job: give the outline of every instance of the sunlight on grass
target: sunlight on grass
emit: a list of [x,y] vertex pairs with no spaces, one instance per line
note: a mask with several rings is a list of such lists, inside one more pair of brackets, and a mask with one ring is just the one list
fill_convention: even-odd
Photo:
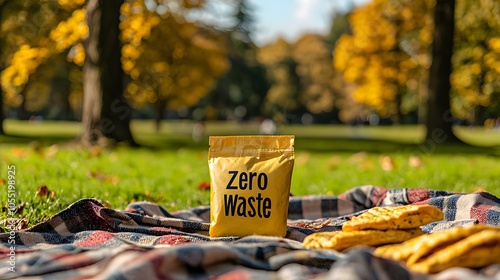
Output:
[[[0,170],[7,171],[7,165],[15,165],[17,170],[17,203],[26,203],[22,216],[28,219],[32,224],[46,218],[79,199],[93,197],[116,209],[123,209],[131,202],[143,200],[154,201],[170,210],[182,209],[209,204],[209,191],[197,188],[201,183],[209,181],[206,150],[180,149],[176,151],[120,148],[109,151],[91,151],[63,148],[56,146],[35,149],[25,146],[7,148],[0,148],[2,159]],[[497,195],[500,193],[500,178],[497,173],[500,168],[500,161],[493,157],[485,155],[418,155],[418,164],[410,162],[411,154],[403,153],[372,154],[368,153],[317,153],[297,150],[291,190],[294,195],[326,194],[337,195],[353,187],[370,184],[391,188],[417,187],[464,192],[485,190]],[[36,194],[40,186],[45,186],[55,195],[42,197]],[[2,172],[1,177],[5,185],[6,172]]]
[[[94,149],[90,150],[65,147],[63,139],[71,139],[79,133],[76,123],[59,123],[49,122],[32,126],[25,123],[9,121],[8,132],[15,131],[26,138],[2,138],[11,140],[24,139],[18,143],[14,141],[0,146],[0,188],[5,188],[7,179],[7,166],[15,165],[17,170],[16,179],[17,204],[24,203],[24,208],[19,217],[27,218],[31,225],[47,218],[81,198],[96,198],[109,207],[122,210],[131,202],[144,200],[156,202],[171,211],[209,204],[209,192],[202,187],[209,181],[206,140],[196,144],[191,138],[191,123],[176,122],[166,123],[157,135],[151,122],[134,122],[133,128],[138,138],[162,149],[144,147],[136,149],[120,147],[109,150]],[[292,193],[299,196],[316,194],[337,195],[354,187],[369,184],[390,188],[424,188],[462,192],[468,192],[484,190],[498,196],[500,192],[500,162],[497,157],[484,153],[494,148],[477,150],[471,148],[466,151],[450,147],[446,153],[435,154],[417,145],[404,146],[414,137],[420,137],[424,131],[414,128],[374,128],[323,126],[300,127],[288,126],[281,131],[296,135],[296,158],[292,181]],[[253,124],[246,125],[213,123],[207,125],[206,134],[235,134],[239,132],[254,133],[258,127]],[[499,143],[497,132],[463,129],[464,134],[482,143]],[[38,142],[44,136],[62,144],[48,145]],[[45,186],[47,190],[45,195],[39,191]],[[377,140],[377,138],[392,138],[388,141]],[[3,211],[0,221],[8,214]]]

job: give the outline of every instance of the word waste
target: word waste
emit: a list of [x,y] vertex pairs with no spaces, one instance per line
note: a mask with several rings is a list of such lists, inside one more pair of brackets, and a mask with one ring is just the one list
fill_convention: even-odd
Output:
[[[271,214],[271,199],[268,197],[263,197],[261,191],[255,196],[244,196],[240,194],[224,194],[224,212],[226,216],[232,216],[249,217],[270,218]],[[249,172],[227,171],[232,176],[226,187],[227,190],[246,190],[250,191],[254,189],[262,190],[263,191],[267,189],[268,183],[268,178],[266,173]]]

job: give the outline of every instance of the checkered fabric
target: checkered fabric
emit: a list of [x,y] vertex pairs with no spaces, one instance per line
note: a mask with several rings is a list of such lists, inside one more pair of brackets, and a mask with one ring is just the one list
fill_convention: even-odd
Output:
[[285,238],[261,236],[210,238],[208,234],[209,224],[209,206],[204,206],[170,213],[159,205],[147,202],[132,203],[123,211],[106,208],[94,199],[79,200],[46,221],[15,233],[15,272],[9,271],[9,233],[0,233],[0,279],[200,279],[344,279],[500,279],[500,263],[478,270],[453,268],[434,275],[415,274],[399,263],[377,257],[372,254],[373,249],[368,247],[356,247],[341,253],[333,250],[305,249],[301,243],[306,236],[314,232],[340,230],[343,223],[351,217],[375,206],[384,206],[414,204],[428,204],[436,206],[444,212],[445,220],[426,225],[422,229],[426,232],[442,231],[459,225],[479,223],[500,226],[500,199],[488,192],[458,193],[424,189],[389,189],[371,186],[362,186],[348,191],[338,196],[321,196],[291,197],[289,205],[288,230]]

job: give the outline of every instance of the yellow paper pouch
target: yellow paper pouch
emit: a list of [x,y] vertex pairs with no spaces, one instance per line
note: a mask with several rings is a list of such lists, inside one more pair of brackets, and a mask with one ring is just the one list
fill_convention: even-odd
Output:
[[287,218],[291,179],[294,162],[294,136],[210,136],[209,141],[210,146],[208,156],[211,184],[210,201],[210,228],[209,233],[211,237],[230,236],[246,236],[254,234],[285,237],[287,228]]

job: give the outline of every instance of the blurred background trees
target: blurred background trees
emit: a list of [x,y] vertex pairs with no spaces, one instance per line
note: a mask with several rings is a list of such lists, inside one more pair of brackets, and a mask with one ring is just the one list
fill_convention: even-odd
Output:
[[231,11],[229,14],[231,20],[227,27],[222,30],[222,35],[225,41],[223,45],[226,51],[228,67],[223,75],[220,75],[215,86],[209,92],[207,97],[201,100],[198,104],[198,108],[193,111],[193,120],[228,119],[248,120],[261,116],[265,112],[261,109],[261,105],[269,89],[269,82],[266,75],[266,70],[263,66],[257,59],[257,52],[258,48],[252,40],[252,35],[254,31],[254,11],[252,6],[245,0],[229,1],[228,5]]
[[[353,33],[341,36],[335,50],[334,68],[343,73],[345,81],[354,83],[357,87],[353,97],[359,102],[367,105],[383,117],[390,117],[399,122],[406,123],[416,113],[420,123],[426,118],[428,107],[422,102],[428,99],[427,86],[432,59],[430,51],[434,29],[433,16],[436,4],[436,0],[416,1],[374,0],[363,6],[356,8],[349,17]],[[495,44],[500,35],[498,12],[500,8],[500,1],[486,1],[456,0],[454,44],[453,67],[451,77],[451,111],[455,122],[481,125],[489,118],[498,117],[500,108],[497,103],[499,73],[494,66],[498,64],[498,53],[495,49]]]
[[[124,0],[120,7],[118,47],[113,53],[120,58],[112,62],[106,54],[106,61],[121,69],[111,88],[103,89],[103,98],[112,96],[104,110],[122,116],[129,111],[129,118],[154,118],[158,129],[163,119],[260,121],[267,117],[279,123],[340,123],[349,124],[372,123],[424,124],[428,116],[428,88],[434,27],[433,17],[437,0],[371,0],[347,13],[332,13],[330,34],[305,34],[293,43],[280,38],[262,47],[254,43],[253,36],[256,9],[245,0]],[[89,60],[89,30],[92,24],[85,15],[90,1],[83,0],[0,0],[0,70],[1,74],[0,115],[0,134],[4,117],[26,119],[82,120],[87,115],[84,97],[97,90],[84,75],[82,69]],[[496,0],[456,0],[450,99],[451,113],[448,117],[453,124],[482,125],[500,115],[500,2]],[[216,12],[223,6],[225,13]],[[108,114],[105,118],[116,119]]]
[[451,76],[452,91],[453,113],[457,118],[468,120],[471,124],[482,125],[486,119],[499,115],[500,95],[500,2],[493,0],[470,1],[456,0],[456,32],[453,59],[453,72]]

